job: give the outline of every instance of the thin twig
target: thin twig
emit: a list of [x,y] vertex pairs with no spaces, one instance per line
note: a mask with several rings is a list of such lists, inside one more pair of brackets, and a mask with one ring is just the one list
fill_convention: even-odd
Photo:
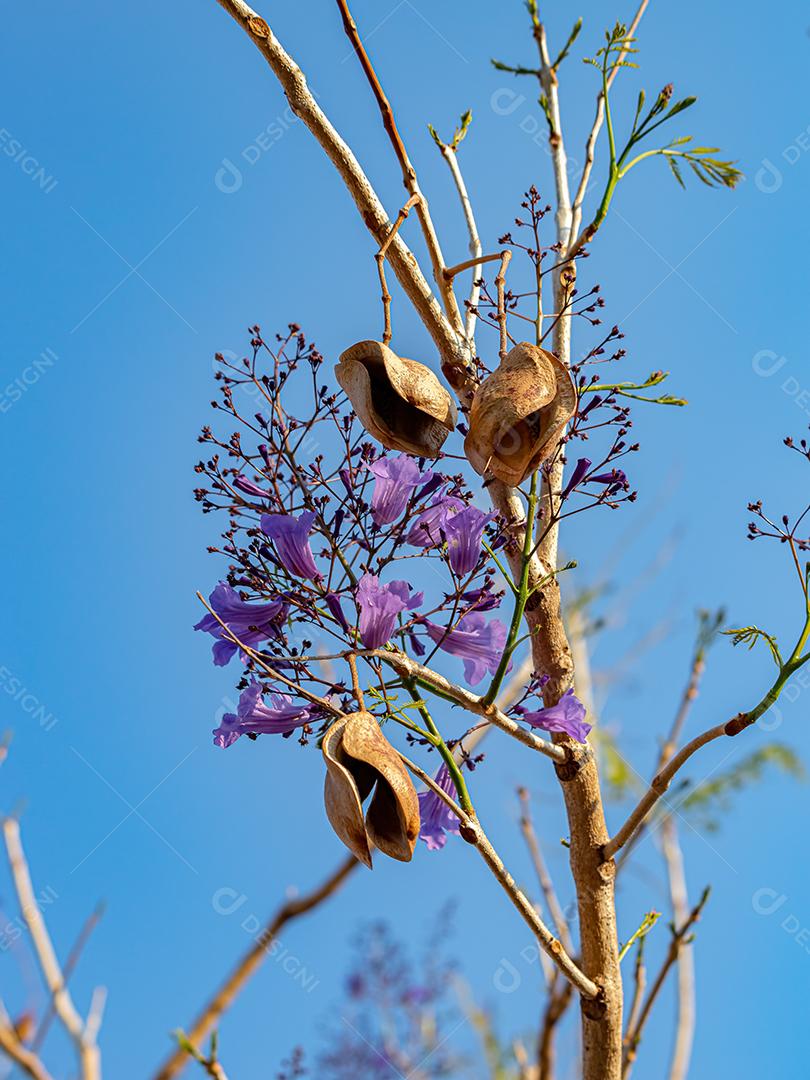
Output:
[[[101,918],[104,908],[104,904],[99,904],[96,908],[87,918],[75,942],[68,955],[63,968],[63,975],[66,986],[70,981],[70,979],[78,964],[79,960],[92,933]],[[48,1008],[38,1026],[32,1042],[32,1049],[37,1052],[43,1043],[55,1014],[52,1001],[49,1001]]]
[[593,999],[599,996],[599,986],[583,973],[562,945],[545,924],[530,901],[519,887],[489,840],[476,815],[467,813],[420,767],[400,753],[401,760],[420,779],[454,812],[461,824],[461,834],[464,840],[475,846],[516,909],[532,931],[541,947],[566,979],[570,981],[583,997]]
[[[605,119],[605,101],[603,92],[600,88],[597,98],[596,115],[586,143],[585,161],[572,208],[572,222],[571,226],[572,248],[581,246],[579,234],[582,218],[583,205],[595,161],[595,146]],[[620,69],[620,63],[625,57],[650,0],[642,0],[625,39],[627,43],[624,49],[619,53],[618,62],[608,76],[606,87],[610,88]]]
[[36,1080],[52,1080],[51,1076],[35,1052],[29,1049],[21,1042],[13,1028],[4,1021],[0,1025],[0,1050],[23,1070],[26,1075]]
[[384,267],[386,255],[389,247],[404,221],[406,220],[411,209],[419,199],[420,195],[412,195],[400,211],[390,231],[381,245],[375,257],[381,289],[381,297],[383,305],[384,319],[383,344],[389,344],[392,337],[391,314],[391,295],[388,289]]
[[443,272],[445,264],[440,245],[430,214],[427,201],[420,190],[416,174],[397,126],[392,109],[360,37],[358,29],[345,0],[337,0],[345,32],[351,42],[377,102],[386,132],[393,147],[402,172],[403,183],[410,196],[417,196],[416,208],[433,269],[434,277],[441,295],[446,315],[456,332],[460,335],[464,332],[459,309],[452,287],[444,277]]
[[699,919],[711,891],[706,888],[697,904],[679,927],[673,926],[669,950],[660,970],[650,989],[644,1002],[639,1011],[638,1018],[632,1030],[628,1030],[622,1076],[626,1078],[629,1074],[636,1057],[639,1043],[653,1006],[663,986],[669,972],[676,961],[680,950],[686,941],[691,929]]
[[[694,955],[692,944],[685,941],[678,952],[677,961],[677,1020],[669,1076],[669,1080],[685,1080],[688,1074],[696,1022],[696,993]],[[676,822],[673,815],[666,815],[660,830],[662,851],[667,869],[674,924],[679,926],[687,919],[689,910],[687,886],[682,852],[680,847]]]
[[498,320],[500,331],[500,338],[499,355],[501,360],[505,360],[508,350],[507,313],[505,298],[505,281],[506,273],[511,257],[511,250],[502,251],[500,268],[495,280],[497,291],[497,304]]
[[[323,883],[309,893],[284,903],[270,919],[253,943],[196,1018],[188,1031],[188,1038],[192,1044],[199,1044],[215,1027],[221,1017],[233,1003],[238,994],[263,961],[270,953],[270,947],[287,924],[317,907],[335,893],[349,875],[360,865],[353,856],[348,856]],[[188,1052],[178,1045],[155,1074],[154,1080],[171,1080],[181,1072],[189,1060]]]
[[480,697],[463,688],[452,683],[443,676],[421,665],[403,653],[376,650],[374,654],[383,659],[402,675],[413,678],[442,696],[448,698],[471,712],[483,717],[490,723],[532,749],[539,752],[561,764],[567,760],[567,754],[565,749],[537,736],[523,728],[494,705],[487,706]]
[[517,792],[521,809],[520,823],[522,832],[529,851],[548,910],[554,923],[561,941],[568,952],[573,954],[574,948],[569,927],[552,882],[533,823],[531,813],[531,800],[528,790],[524,787],[520,787]]
[[479,260],[483,250],[472,205],[458,159],[458,152],[456,147],[443,143],[436,137],[437,145],[450,170],[461,204],[469,236],[469,254],[474,258],[473,277],[467,301],[467,312],[465,322],[465,335],[472,348],[474,343],[477,318],[475,313],[480,297],[481,264]]

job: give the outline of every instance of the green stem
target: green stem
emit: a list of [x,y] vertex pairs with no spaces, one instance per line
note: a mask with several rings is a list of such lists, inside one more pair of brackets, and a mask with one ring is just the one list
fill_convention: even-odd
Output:
[[526,605],[530,596],[529,579],[533,546],[534,528],[537,500],[537,475],[536,471],[531,478],[530,492],[528,497],[527,516],[522,556],[521,572],[515,595],[515,605],[504,651],[487,693],[482,697],[483,705],[491,705],[495,700],[508,670],[511,657],[518,644],[518,638],[524,615]]
[[452,752],[447,746],[428,709],[417,690],[415,680],[403,681],[413,700],[418,703],[418,710],[428,730],[432,735],[432,739],[444,762],[453,781],[460,806],[467,814],[474,816],[475,812],[463,774],[459,765],[456,761]]

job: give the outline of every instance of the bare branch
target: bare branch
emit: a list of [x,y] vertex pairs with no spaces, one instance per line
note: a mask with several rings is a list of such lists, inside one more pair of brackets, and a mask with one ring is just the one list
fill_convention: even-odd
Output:
[[36,1080],[51,1080],[51,1076],[35,1052],[29,1049],[20,1041],[13,1027],[4,1018],[0,1025],[0,1049],[8,1058],[19,1066],[26,1075]]
[[530,795],[526,788],[521,787],[517,790],[521,808],[520,824],[522,832],[531,856],[546,905],[562,942],[567,951],[573,954],[574,948],[569,927],[552,882],[532,821]]
[[416,209],[433,268],[434,278],[441,294],[446,316],[458,335],[464,334],[460,313],[451,283],[443,275],[445,264],[440,245],[430,214],[427,201],[420,189],[416,174],[397,126],[392,109],[360,37],[358,29],[349,9],[347,0],[337,0],[345,31],[354,48],[381,112],[384,127],[390,139],[402,171],[403,183],[410,196],[416,199]]
[[[585,160],[578,188],[573,202],[571,227],[572,247],[583,246],[585,242],[579,235],[584,201],[595,160],[595,146],[605,119],[605,101],[601,88],[597,97],[596,117],[586,143]],[[650,0],[642,0],[627,34],[627,47],[619,53],[618,62],[608,76],[606,85],[610,88],[621,66],[621,61],[626,56],[630,41],[634,36]],[[592,238],[593,233],[587,239]]]
[[530,901],[519,887],[491,843],[474,813],[466,813],[419,766],[400,753],[401,758],[408,768],[431,788],[457,816],[461,824],[461,835],[464,840],[476,847],[493,874],[537,939],[540,945],[564,977],[587,999],[596,999],[600,992],[599,986],[584,974],[545,924]]
[[636,1057],[639,1043],[653,1006],[663,986],[667,976],[678,957],[679,952],[686,942],[691,929],[698,920],[709,897],[710,890],[706,888],[697,904],[679,927],[673,925],[670,946],[663,964],[639,1012],[638,1018],[632,1030],[628,1032],[622,1075],[625,1079],[629,1074]]
[[[686,1080],[689,1069],[696,1019],[696,1003],[694,956],[691,943],[684,941],[677,954],[677,1020],[674,1043],[670,1067],[669,1080]],[[667,868],[674,925],[685,923],[689,913],[688,894],[683,859],[678,837],[676,821],[672,815],[667,815],[662,824],[660,833],[662,850]]]
[[94,1031],[84,1024],[75,1007],[67,987],[41,911],[36,899],[22,845],[18,820],[10,817],[3,821],[3,833],[13,880],[21,912],[28,927],[44,980],[52,997],[53,1008],[74,1044],[83,1080],[101,1080],[101,1062]]
[[[309,893],[284,903],[271,918],[262,931],[191,1025],[187,1037],[190,1044],[198,1044],[214,1029],[222,1015],[233,1003],[238,994],[269,953],[269,947],[287,924],[317,907],[335,893],[345,880],[359,864],[353,856],[348,856],[323,883]],[[189,1060],[189,1052],[178,1044],[154,1076],[154,1080],[171,1080],[181,1072]]]
[[[103,913],[103,905],[99,904],[93,912],[89,915],[81,929],[77,938],[67,957],[63,969],[64,982],[67,986],[78,963],[85,946]],[[42,1045],[54,1016],[53,1002],[50,1001],[47,1010],[38,1026],[32,1042],[32,1050],[37,1051]]]
[[[392,225],[382,203],[352,151],[331,123],[314,98],[302,71],[273,34],[267,23],[243,0],[218,0],[221,6],[245,31],[271,67],[283,90],[293,111],[314,135],[341,177],[378,247],[384,240]],[[398,234],[391,246],[389,260],[399,281],[439,350],[444,374],[453,387],[461,391],[469,389],[471,377],[467,364],[466,346],[445,316],[413,254]]]
[[480,296],[481,265],[478,261],[483,250],[472,205],[458,160],[457,143],[446,144],[432,131],[435,141],[450,170],[461,204],[469,236],[469,253],[474,258],[473,275],[467,302],[467,313],[465,323],[465,335],[472,348],[474,343],[477,320],[475,312]]

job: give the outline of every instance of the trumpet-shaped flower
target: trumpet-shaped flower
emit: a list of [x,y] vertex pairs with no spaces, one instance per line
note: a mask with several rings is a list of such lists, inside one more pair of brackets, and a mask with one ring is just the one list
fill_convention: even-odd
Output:
[[408,609],[414,609],[423,603],[423,593],[413,594],[408,584],[403,581],[395,581],[385,585],[380,585],[378,576],[366,573],[361,579],[358,585],[356,596],[360,611],[359,630],[362,643],[366,648],[375,649],[384,646],[393,633],[398,615]]
[[[433,790],[427,790],[418,795],[420,815],[420,827],[419,838],[425,842],[428,850],[439,850],[445,846],[447,833],[458,834],[460,825],[458,817]],[[448,794],[455,797],[456,791],[447,766],[443,763],[434,778],[437,785]]]
[[447,537],[449,559],[452,569],[457,576],[464,577],[473,572],[480,557],[484,527],[495,518],[495,513],[486,513],[473,506],[468,506],[452,516],[448,517],[444,524],[444,530]]
[[261,529],[274,543],[278,557],[285,569],[291,574],[314,581],[322,577],[316,566],[309,540],[311,529],[316,516],[314,512],[304,511],[298,518],[288,514],[264,514],[261,519]]
[[507,628],[500,620],[492,618],[488,623],[482,612],[474,611],[460,619],[456,628],[448,629],[426,620],[424,624],[431,639],[443,650],[464,660],[465,679],[472,685],[479,683],[488,672],[494,674],[497,670],[507,641]]
[[[242,600],[234,589],[225,582],[220,582],[210,595],[209,602],[214,612],[241,642],[248,646],[254,646],[278,634],[280,624],[286,613],[287,605],[281,598],[262,604],[253,603]],[[225,666],[239,649],[238,645],[230,639],[222,625],[214,615],[207,613],[193,628],[210,634],[216,639],[213,649],[213,659],[216,666]],[[246,662],[247,656],[241,652],[242,661]]]
[[432,479],[433,474],[429,471],[422,475],[415,460],[406,454],[398,457],[381,457],[366,467],[374,475],[375,481],[371,504],[373,520],[377,526],[393,523],[401,516],[414,490],[421,484]]
[[271,693],[268,706],[262,699],[262,685],[253,679],[246,689],[241,692],[236,714],[230,713],[224,715],[218,728],[213,731],[215,745],[224,748],[231,746],[241,735],[254,734],[277,734],[286,735],[312,721],[318,710],[312,705],[295,704],[287,694]]
[[464,503],[459,498],[448,495],[438,495],[433,500],[430,506],[417,516],[413,524],[406,534],[404,538],[407,543],[414,546],[425,548],[431,547],[441,542],[442,538],[442,533],[446,533],[447,519],[464,509]]
[[532,726],[551,732],[563,733],[581,743],[585,742],[593,726],[585,721],[586,711],[585,707],[575,695],[573,689],[568,689],[555,705],[532,712],[523,713],[521,718]]

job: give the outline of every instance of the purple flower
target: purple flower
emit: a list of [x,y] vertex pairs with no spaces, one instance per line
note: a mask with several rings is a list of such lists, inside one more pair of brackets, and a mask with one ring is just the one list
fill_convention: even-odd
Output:
[[383,456],[367,466],[368,470],[375,476],[375,482],[371,504],[373,521],[379,526],[392,523],[401,516],[413,492],[418,485],[432,478],[432,471],[421,475],[415,459],[403,454],[396,458]]
[[[439,850],[445,846],[447,833],[459,834],[460,821],[454,812],[431,789],[418,794],[420,814],[420,829],[419,838],[426,842],[428,851]],[[455,797],[456,791],[447,766],[443,763],[434,778],[437,785],[448,794]]]
[[219,727],[213,731],[215,745],[224,748],[230,747],[242,734],[287,734],[313,720],[316,709],[311,705],[294,704],[287,694],[271,693],[269,706],[262,701],[262,685],[253,679],[248,687],[241,693],[236,714],[229,713],[224,715]]
[[423,592],[413,595],[409,585],[403,581],[395,581],[381,587],[378,576],[366,573],[361,579],[358,585],[356,596],[360,611],[359,630],[362,643],[365,648],[376,649],[385,645],[391,637],[396,624],[397,617],[402,611],[420,606],[423,600]]
[[[262,604],[252,603],[242,600],[234,589],[225,582],[220,582],[210,595],[209,602],[213,610],[233,633],[247,646],[254,646],[269,638],[278,634],[280,622],[286,614],[287,606],[281,598]],[[207,613],[193,628],[210,634],[217,639],[213,647],[213,658],[216,666],[225,666],[240,647],[228,637],[223,627],[212,614]],[[246,663],[248,658],[242,652],[241,659]]]
[[243,493],[260,499],[265,501],[269,500],[270,495],[242,474],[238,474],[233,482],[233,486]]
[[573,689],[568,689],[557,704],[537,711],[524,713],[521,718],[532,726],[551,732],[564,733],[582,744],[593,727],[585,721],[586,711],[585,706],[575,696]]
[[430,547],[441,542],[441,532],[446,530],[446,524],[450,516],[464,509],[464,503],[456,497],[447,495],[440,495],[435,497],[430,506],[417,516],[413,524],[404,537],[406,543],[415,546],[425,548]]
[[472,685],[479,683],[488,672],[496,672],[505,648],[507,636],[507,628],[499,619],[492,619],[488,623],[482,613],[474,611],[460,619],[457,628],[448,630],[425,619],[424,624],[430,637],[443,650],[464,660],[465,679]]
[[560,498],[565,499],[584,478],[591,466],[592,462],[589,458],[579,458],[566,486],[562,493]]
[[468,506],[447,519],[444,524],[444,530],[447,537],[449,558],[452,569],[457,576],[464,577],[474,570],[480,557],[483,528],[496,517],[494,513],[486,513],[473,506]]
[[287,514],[264,514],[261,519],[261,529],[275,544],[277,554],[284,567],[289,573],[315,581],[322,576],[316,566],[309,541],[310,530],[317,514],[306,510],[297,517]]

